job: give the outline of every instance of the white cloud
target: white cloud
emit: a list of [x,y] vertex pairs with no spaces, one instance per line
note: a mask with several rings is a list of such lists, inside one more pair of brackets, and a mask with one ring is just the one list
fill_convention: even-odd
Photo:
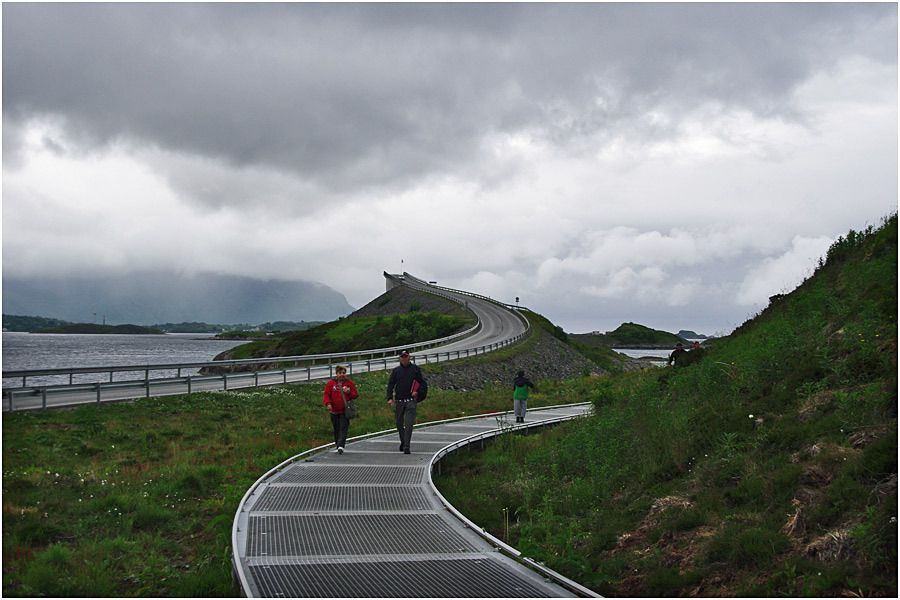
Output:
[[791,248],[780,256],[766,259],[759,266],[752,268],[742,281],[737,296],[737,300],[740,304],[757,306],[765,305],[769,297],[778,293],[790,292],[815,270],[818,259],[824,256],[833,239],[825,237],[807,238],[797,236],[792,241]]

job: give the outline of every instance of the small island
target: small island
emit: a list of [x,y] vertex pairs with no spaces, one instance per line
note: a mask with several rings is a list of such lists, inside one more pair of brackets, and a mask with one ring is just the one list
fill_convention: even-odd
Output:
[[687,341],[680,336],[667,332],[653,329],[636,323],[628,322],[622,324],[614,331],[604,333],[596,332],[584,334],[573,334],[572,337],[579,343],[593,347],[606,347],[655,349],[671,348],[674,344]]

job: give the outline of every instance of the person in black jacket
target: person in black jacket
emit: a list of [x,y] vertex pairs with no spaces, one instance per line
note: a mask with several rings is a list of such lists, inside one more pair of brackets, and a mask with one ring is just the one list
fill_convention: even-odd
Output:
[[387,402],[395,408],[395,414],[397,430],[400,438],[400,450],[409,455],[412,430],[415,423],[415,417],[418,393],[414,389],[414,382],[421,386],[424,382],[420,368],[410,361],[410,353],[404,349],[399,356],[400,365],[392,370],[387,386]]
[[682,343],[677,342],[675,348],[669,356],[667,364],[670,365],[678,366],[678,362],[681,357],[687,352],[684,348]]

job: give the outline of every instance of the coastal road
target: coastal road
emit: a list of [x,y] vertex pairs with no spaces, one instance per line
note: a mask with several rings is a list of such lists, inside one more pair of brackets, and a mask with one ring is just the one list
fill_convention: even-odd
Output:
[[[262,386],[319,381],[330,378],[333,374],[331,365],[321,365],[306,368],[228,374],[224,379],[220,376],[199,376],[94,384],[84,384],[64,387],[5,389],[3,395],[3,410],[25,410],[59,406],[67,406],[208,391],[234,390]],[[405,285],[425,292],[436,293],[463,303],[474,313],[481,323],[480,329],[471,335],[425,351],[413,353],[413,360],[419,365],[463,358],[489,351],[491,345],[509,342],[527,331],[528,324],[512,309],[487,299],[459,291],[436,287],[406,273],[401,277],[395,277]],[[395,356],[382,359],[346,361],[351,374],[391,369],[399,363]]]

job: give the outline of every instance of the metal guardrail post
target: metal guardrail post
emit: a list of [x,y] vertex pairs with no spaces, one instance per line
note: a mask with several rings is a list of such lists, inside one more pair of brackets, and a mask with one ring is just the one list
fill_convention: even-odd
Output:
[[73,383],[73,373],[70,373],[69,376],[69,385],[72,385]]
[[187,393],[190,395],[192,392],[192,377],[188,375],[187,380]]
[[146,398],[150,398],[150,382],[149,378],[145,380],[145,396]]
[[223,390],[226,391],[228,390],[227,383],[227,374],[224,374],[223,372]]
[[42,408],[45,409],[47,408],[47,391],[46,387],[42,387]]
[[259,384],[258,371],[254,371],[254,387],[259,387]]
[[287,369],[283,369],[282,371],[283,379],[283,383],[286,384],[287,382]]
[[311,366],[307,366],[307,382],[310,382],[311,380]]
[[97,401],[98,405],[101,401],[101,387],[100,382],[96,382],[96,395]]

